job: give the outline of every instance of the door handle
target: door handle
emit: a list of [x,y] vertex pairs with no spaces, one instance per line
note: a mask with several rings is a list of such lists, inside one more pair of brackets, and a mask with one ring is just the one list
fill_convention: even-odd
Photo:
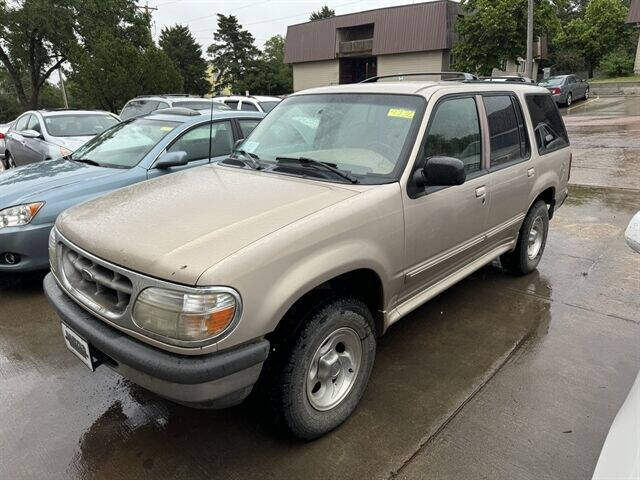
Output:
[[533,177],[535,173],[535,169],[532,167],[527,170],[527,176],[529,177]]
[[486,196],[486,188],[487,187],[484,186],[476,188],[475,192],[476,198],[482,198]]

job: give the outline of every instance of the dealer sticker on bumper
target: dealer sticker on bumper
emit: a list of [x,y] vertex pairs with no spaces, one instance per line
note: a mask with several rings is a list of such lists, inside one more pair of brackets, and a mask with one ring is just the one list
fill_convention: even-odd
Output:
[[61,324],[64,340],[68,349],[78,357],[90,370],[94,371],[94,368],[88,342],[82,338],[63,323]]

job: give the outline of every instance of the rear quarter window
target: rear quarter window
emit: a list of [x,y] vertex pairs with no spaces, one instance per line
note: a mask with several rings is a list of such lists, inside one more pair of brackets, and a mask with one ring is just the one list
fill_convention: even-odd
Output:
[[529,94],[525,96],[527,107],[534,130],[536,143],[539,154],[543,155],[565,147],[569,145],[569,139],[562,118],[554,101],[549,94]]

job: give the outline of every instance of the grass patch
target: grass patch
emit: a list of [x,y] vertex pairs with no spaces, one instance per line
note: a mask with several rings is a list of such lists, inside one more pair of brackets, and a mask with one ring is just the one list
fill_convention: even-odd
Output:
[[636,82],[640,82],[640,75],[633,75],[624,77],[600,78],[596,78],[589,80],[589,83],[619,83]]

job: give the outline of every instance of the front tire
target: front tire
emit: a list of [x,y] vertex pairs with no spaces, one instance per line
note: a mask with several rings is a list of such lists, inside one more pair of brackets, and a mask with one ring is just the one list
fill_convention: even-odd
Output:
[[12,168],[16,168],[17,166],[10,153],[8,152],[6,152],[5,157],[5,167],[7,170]]
[[276,350],[265,381],[269,383],[271,403],[276,423],[287,432],[300,439],[309,440],[319,437],[334,429],[346,420],[355,409],[365,391],[375,358],[376,346],[373,318],[367,306],[359,300],[346,297],[329,299],[320,303],[305,315],[295,335],[291,336],[288,341],[276,342]]
[[590,93],[589,88],[587,88],[585,92],[584,99],[587,100],[589,99]]
[[541,258],[545,248],[549,225],[549,219],[547,206],[543,201],[539,200],[529,210],[521,227],[515,249],[511,252],[504,254],[500,257],[501,264],[504,270],[510,274],[519,276],[527,274],[536,269]]
[[570,107],[572,103],[572,94],[570,93],[568,93],[565,104],[567,106],[565,107]]

